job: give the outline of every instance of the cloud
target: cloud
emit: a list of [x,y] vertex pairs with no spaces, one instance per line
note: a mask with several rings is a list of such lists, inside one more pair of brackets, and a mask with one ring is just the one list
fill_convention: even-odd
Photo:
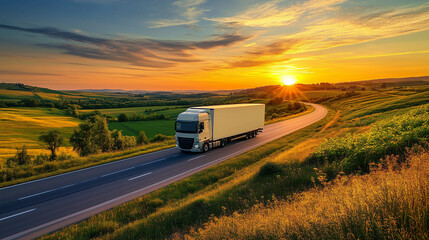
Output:
[[155,39],[116,39],[93,37],[73,32],[70,32],[53,28],[26,28],[0,24],[0,28],[10,30],[40,34],[53,38],[67,40],[67,43],[53,43],[39,44],[39,46],[50,48],[60,49],[66,54],[85,58],[116,61],[128,63],[133,65],[145,67],[160,68],[171,67],[177,63],[190,62],[198,62],[202,61],[189,52],[193,50],[206,50],[221,47],[229,46],[249,39],[249,37],[234,33],[213,36],[209,40],[197,41],[161,40]]
[[235,16],[218,18],[203,18],[206,20],[217,22],[229,27],[240,27],[244,26],[251,27],[273,27],[289,25],[296,22],[303,14],[320,12],[333,9],[332,7],[347,1],[345,0],[312,0],[285,8],[278,5],[282,2],[278,0],[255,5]]
[[255,47],[242,56],[238,57],[235,61],[229,62],[229,67],[250,67],[257,66],[261,62],[266,64],[270,61],[277,64],[279,58],[285,57],[285,55],[290,54],[302,53],[321,50],[346,45],[350,45],[378,39],[392,37],[425,30],[429,29],[429,4],[423,4],[416,7],[406,7],[380,11],[375,11],[368,13],[351,13],[336,17],[330,18],[313,25],[305,27],[302,31],[295,34],[284,37],[271,36],[278,39],[269,44]]
[[199,5],[205,2],[205,0],[179,0],[171,4],[177,8],[178,8],[179,14],[182,18],[170,19],[163,19],[157,20],[152,22],[152,25],[148,28],[159,28],[175,26],[186,25],[192,25],[198,23],[200,18],[204,13],[209,11],[198,8],[198,4]]
[[29,75],[46,76],[63,76],[60,74],[45,73],[33,72],[21,71],[5,70],[0,70],[0,74],[9,75]]

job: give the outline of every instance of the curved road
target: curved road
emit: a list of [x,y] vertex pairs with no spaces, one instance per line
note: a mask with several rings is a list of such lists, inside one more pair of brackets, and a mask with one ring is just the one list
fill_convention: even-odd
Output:
[[315,111],[299,117],[265,126],[264,131],[255,138],[246,141],[240,140],[234,141],[223,148],[214,149],[206,153],[189,154],[181,152],[173,148],[121,160],[76,171],[11,186],[0,189],[0,239],[29,239],[37,237],[88,217],[170,184],[211,166],[305,127],[322,119],[327,114],[327,109],[317,104],[309,104],[315,107]]

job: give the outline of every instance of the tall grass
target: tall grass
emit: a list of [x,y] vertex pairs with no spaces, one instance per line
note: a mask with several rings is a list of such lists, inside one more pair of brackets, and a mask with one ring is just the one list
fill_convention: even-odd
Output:
[[[236,212],[231,215],[218,218],[214,217],[200,228],[186,235],[176,234],[173,238],[180,239],[337,239],[429,239],[429,154],[428,150],[408,156],[407,161],[409,168],[403,167],[395,171],[395,161],[390,161],[387,169],[374,171],[367,175],[362,176],[340,177],[323,188],[317,188],[295,195],[290,201],[284,200],[275,200],[267,204],[258,204],[243,213]],[[391,157],[387,160],[396,159]]]

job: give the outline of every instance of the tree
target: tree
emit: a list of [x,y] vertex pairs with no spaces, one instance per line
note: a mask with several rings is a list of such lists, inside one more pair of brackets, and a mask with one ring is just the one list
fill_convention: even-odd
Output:
[[13,167],[16,165],[26,165],[30,163],[31,163],[31,155],[28,154],[27,148],[24,144],[21,148],[16,148],[16,152],[15,156],[11,157],[12,158],[7,159],[6,164],[7,167]]
[[47,132],[45,134],[43,131],[39,137],[39,141],[40,141],[47,145],[47,149],[51,151],[51,155],[50,159],[53,160],[55,160],[57,156],[56,154],[56,150],[62,145],[64,139],[63,138],[61,135],[61,132],[55,129]]
[[69,140],[74,150],[78,152],[81,156],[84,156],[95,153],[99,150],[92,140],[91,135],[92,124],[88,121],[85,122],[80,124],[79,124],[78,128],[74,130],[74,131]]
[[94,144],[95,144],[100,147],[100,148],[102,152],[106,152],[110,151],[112,147],[112,143],[111,132],[109,131],[107,121],[105,117],[104,117],[95,116],[95,117],[90,119],[90,121],[93,121],[92,136],[94,140]]
[[149,140],[147,136],[144,131],[140,131],[139,136],[137,138],[137,144],[139,145],[148,144],[149,142]]
[[85,121],[84,123],[79,124],[78,129],[75,129],[73,133],[70,138],[70,142],[72,145],[75,151],[79,152],[80,155],[83,156],[100,152],[106,152],[112,150],[113,141],[111,135],[111,133],[108,129],[106,118],[98,116],[93,116]]
[[124,113],[121,113],[118,117],[118,121],[121,122],[128,122],[129,120],[128,115]]

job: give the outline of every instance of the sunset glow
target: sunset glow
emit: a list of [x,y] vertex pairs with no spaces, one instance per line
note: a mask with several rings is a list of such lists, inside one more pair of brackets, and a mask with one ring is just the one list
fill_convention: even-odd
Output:
[[286,70],[292,76],[299,76],[299,83],[336,82],[429,75],[427,64],[429,57],[429,3],[417,0],[403,1],[376,0],[372,2],[345,0],[268,1],[210,0],[144,1],[94,0],[65,1],[47,0],[42,4],[37,1],[3,1],[0,10],[0,81],[22,83],[57,89],[78,89],[97,88],[156,90],[210,90],[248,88],[283,83],[289,86],[293,81],[279,78]]
[[296,82],[296,81],[295,77],[291,76],[283,76],[281,82],[282,80],[282,84],[288,86],[294,85]]

